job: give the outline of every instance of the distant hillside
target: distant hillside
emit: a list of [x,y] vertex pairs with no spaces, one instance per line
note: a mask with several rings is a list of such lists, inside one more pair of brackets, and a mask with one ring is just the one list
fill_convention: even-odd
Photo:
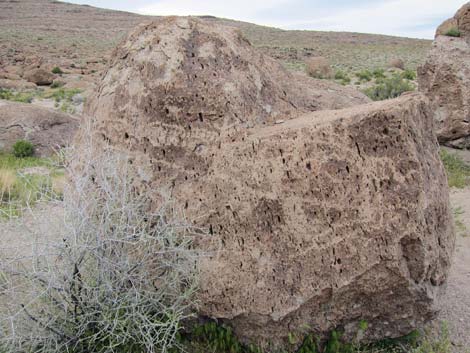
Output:
[[[91,61],[101,61],[124,35],[137,24],[157,17],[143,16],[119,11],[100,9],[89,6],[71,4],[50,0],[1,0],[0,5],[0,65],[13,64],[25,57],[33,55],[43,57],[48,61],[74,60],[79,66]],[[283,61],[288,68],[301,69],[304,57],[321,55],[327,57],[335,67],[351,70],[366,68],[385,67],[391,58],[399,57],[405,61],[407,67],[414,68],[422,62],[431,45],[431,41],[367,34],[311,31],[290,31],[256,25],[248,23],[205,16],[208,21],[216,21],[239,28],[252,44],[272,56]]]

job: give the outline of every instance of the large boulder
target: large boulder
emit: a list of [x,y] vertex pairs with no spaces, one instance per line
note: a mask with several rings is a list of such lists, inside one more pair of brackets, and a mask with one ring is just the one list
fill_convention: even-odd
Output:
[[439,141],[445,145],[458,148],[470,148],[470,2],[461,8],[451,22],[455,24],[451,25],[461,33],[461,37],[453,37],[440,34],[445,32],[444,27],[448,27],[448,20],[438,30],[433,46],[424,65],[418,69],[419,89],[430,99],[437,124],[436,128]]
[[110,67],[102,81],[95,98],[91,100],[89,112],[97,116],[110,118],[117,121],[129,116],[139,116],[169,130],[169,135],[181,132],[172,130],[174,123],[187,132],[202,129],[209,123],[215,127],[206,134],[217,136],[221,127],[251,126],[270,123],[280,118],[286,119],[307,111],[341,108],[371,101],[365,95],[353,89],[289,73],[276,61],[259,53],[234,29],[191,18],[168,18],[140,26],[114,51]]
[[48,71],[43,68],[35,68],[25,72],[23,75],[23,78],[28,81],[40,86],[45,86],[50,85],[52,84],[55,77],[55,76],[52,72]]
[[0,150],[9,152],[16,141],[21,140],[27,140],[34,144],[36,155],[44,157],[52,155],[58,148],[68,145],[72,140],[79,125],[78,119],[69,115],[53,110],[29,104],[16,103],[7,101],[0,100]]
[[287,348],[289,334],[301,335],[307,329],[323,335],[341,325],[351,337],[361,319],[369,321],[368,339],[403,335],[434,317],[438,309],[437,301],[445,286],[454,240],[445,172],[440,161],[428,101],[420,95],[408,95],[396,100],[363,105],[341,110],[309,111],[350,106],[367,100],[350,90],[306,78],[296,81],[275,62],[256,52],[236,31],[189,18],[173,18],[139,27],[115,52],[114,59],[86,108],[88,115],[94,118],[94,131],[103,140],[128,153],[140,179],[142,190],[167,189],[194,224],[208,230],[213,241],[203,245],[210,255],[200,260],[201,287],[198,294],[200,315],[228,323],[242,340],[259,344]]

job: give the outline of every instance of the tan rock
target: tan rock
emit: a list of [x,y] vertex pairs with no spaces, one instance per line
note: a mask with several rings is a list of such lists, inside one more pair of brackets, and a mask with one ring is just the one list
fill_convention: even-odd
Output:
[[23,76],[23,78],[30,82],[34,83],[37,85],[51,85],[55,77],[55,75],[51,72],[43,68],[39,68],[37,69],[33,69],[25,72]]
[[37,88],[36,84],[23,80],[22,80],[1,79],[0,80],[0,88],[7,89],[20,90],[29,89],[33,89]]
[[458,29],[458,24],[456,19],[452,18],[445,21],[437,28],[435,36],[436,37],[440,35],[447,35],[448,32],[454,29]]
[[440,25],[436,31],[436,37],[442,35],[446,35],[449,31],[454,29],[459,31],[461,36],[466,37],[470,36],[470,2],[468,2],[459,9],[453,18],[449,19],[445,21]]
[[91,98],[90,112],[99,116],[119,114],[123,116],[144,115],[154,120],[157,115],[162,121],[175,122],[186,131],[202,128],[208,123],[215,125],[208,134],[218,135],[218,130],[224,126],[232,127],[271,123],[279,117],[295,116],[302,112],[333,108],[341,108],[371,101],[357,90],[332,83],[326,83],[306,77],[289,73],[276,61],[258,52],[234,29],[190,18],[170,18],[138,27],[121,46],[116,49],[112,56],[111,67],[104,78],[95,98]]
[[188,18],[174,18],[138,28],[115,52],[109,68],[85,110],[95,120],[94,131],[101,139],[130,154],[144,190],[167,188],[192,222],[208,230],[214,242],[201,245],[211,254],[201,262],[200,314],[227,323],[243,341],[286,348],[289,333],[300,334],[306,327],[322,336],[337,327],[344,327],[349,338],[361,319],[369,321],[368,339],[402,336],[432,318],[438,310],[437,301],[445,286],[454,240],[445,172],[439,158],[437,142],[427,100],[420,95],[413,94],[394,100],[343,109],[305,113],[309,111],[350,106],[365,99],[336,85],[306,78],[299,83],[272,60],[254,51],[238,33],[223,27]]
[[[430,98],[435,118],[438,138],[442,144],[459,148],[470,148],[470,41],[464,36],[458,38],[438,35],[424,65],[418,69],[418,75],[419,89]],[[466,11],[470,7],[467,3],[458,13],[466,13],[470,19],[470,12]],[[468,23],[464,19],[456,15],[461,23]]]
[[5,151],[10,151],[14,143],[21,139],[31,141],[35,148],[35,153],[39,156],[50,156],[59,148],[68,145],[72,140],[78,127],[79,123],[78,119],[67,114],[30,104],[24,104],[11,102],[0,100],[0,150]]
[[405,64],[403,60],[398,58],[394,58],[389,62],[389,66],[390,68],[394,68],[404,70],[405,68]]

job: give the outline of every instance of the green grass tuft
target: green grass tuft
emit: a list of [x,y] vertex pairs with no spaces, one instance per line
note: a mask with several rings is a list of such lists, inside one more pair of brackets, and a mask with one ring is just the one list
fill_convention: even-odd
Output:
[[449,29],[445,34],[446,36],[455,37],[460,37],[461,35],[461,31],[460,33],[459,29],[454,27],[454,28]]
[[[7,218],[20,215],[25,206],[34,204],[43,199],[55,199],[61,197],[64,180],[64,174],[62,169],[58,168],[52,160],[33,157],[18,158],[11,154],[0,153],[0,218],[7,217]],[[26,168],[35,168],[40,167],[49,172],[45,174],[23,173]]]
[[450,187],[460,188],[464,188],[470,185],[470,165],[467,165],[460,157],[445,150],[441,150],[440,155],[441,159],[443,163],[447,173],[448,181]]

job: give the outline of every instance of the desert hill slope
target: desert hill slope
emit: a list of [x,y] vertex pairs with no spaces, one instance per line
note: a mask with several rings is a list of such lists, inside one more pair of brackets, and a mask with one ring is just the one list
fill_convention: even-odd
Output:
[[[73,60],[74,64],[82,67],[92,62],[101,61],[125,34],[139,23],[152,19],[153,17],[118,11],[102,9],[84,5],[77,5],[51,0],[2,0],[0,4],[0,65],[16,64],[31,56],[39,56],[47,61],[55,60],[59,66],[63,60]],[[206,19],[237,27],[242,31],[252,44],[272,56],[283,61],[286,66],[295,69],[302,69],[303,58],[310,56],[326,56],[335,67],[354,70],[365,68],[383,67],[393,58],[398,57],[404,60],[408,68],[414,68],[424,61],[425,56],[431,45],[431,41],[378,35],[353,33],[285,30],[261,26],[249,23],[215,18],[207,15]],[[94,71],[101,67],[92,67]]]

